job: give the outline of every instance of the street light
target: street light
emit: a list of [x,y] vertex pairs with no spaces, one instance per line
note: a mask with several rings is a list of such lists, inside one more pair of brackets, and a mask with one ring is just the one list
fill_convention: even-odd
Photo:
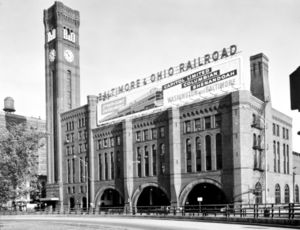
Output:
[[88,181],[89,183],[88,169],[88,165],[87,161],[83,161],[82,159],[77,157],[78,156],[73,156],[74,160],[75,158],[77,159],[81,162],[83,162],[85,166],[85,173],[86,171],[84,178],[85,176],[86,182],[86,207],[88,211],[89,208],[89,185]]
[[293,167],[293,203],[295,203],[295,178],[296,172],[295,172],[297,167],[295,167],[297,166]]

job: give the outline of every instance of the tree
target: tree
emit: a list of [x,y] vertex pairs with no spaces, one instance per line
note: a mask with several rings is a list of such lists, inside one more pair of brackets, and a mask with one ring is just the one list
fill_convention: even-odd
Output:
[[43,145],[43,141],[45,134],[33,128],[28,128],[25,123],[12,125],[0,131],[0,205],[10,200],[15,200],[37,190],[38,185],[37,181],[38,171],[38,149]]

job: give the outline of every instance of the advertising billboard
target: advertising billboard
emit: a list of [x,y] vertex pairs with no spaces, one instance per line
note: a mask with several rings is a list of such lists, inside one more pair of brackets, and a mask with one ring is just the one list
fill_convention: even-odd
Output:
[[175,67],[171,67],[151,75],[145,78],[141,78],[99,94],[98,111],[98,124],[125,116],[139,115],[141,113],[150,113],[154,110],[160,108],[166,108],[174,106],[178,106],[186,103],[190,103],[195,100],[204,100],[222,94],[231,92],[240,88],[241,84],[241,59],[237,54],[237,47],[233,45],[228,48],[225,48],[220,51],[216,51],[211,54],[182,63]]

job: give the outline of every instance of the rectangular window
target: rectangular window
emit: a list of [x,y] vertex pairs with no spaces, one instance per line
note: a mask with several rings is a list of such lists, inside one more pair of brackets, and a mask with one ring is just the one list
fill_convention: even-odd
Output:
[[106,137],[103,142],[103,147],[108,147],[108,139]]
[[164,128],[163,126],[159,128],[159,132],[160,138],[164,138],[165,136],[165,126]]
[[208,116],[204,118],[205,120],[205,129],[210,129],[211,127],[211,118],[212,117]]
[[273,134],[275,137],[276,133],[276,126],[273,122]]
[[84,175],[84,170],[83,159],[84,158],[80,157],[80,162],[79,160],[80,168],[80,182],[84,182],[84,176],[83,173]]
[[201,119],[199,118],[194,120],[195,127],[195,131],[201,131],[201,127],[202,129],[201,124]]
[[118,146],[121,145],[121,137],[119,136],[117,136],[117,144]]
[[147,130],[142,131],[144,132],[144,139],[145,141],[149,140],[149,131]]
[[286,139],[289,139],[289,131],[290,130],[286,129]]
[[98,157],[98,169],[99,177],[99,181],[102,180],[102,163],[101,154],[99,154]]
[[283,139],[285,139],[285,129],[286,128],[282,127],[282,131]]
[[185,129],[185,133],[190,133],[192,131],[191,128],[191,121],[185,121],[184,124]]
[[73,157],[72,162],[72,180],[74,184],[75,182],[75,160]]
[[216,114],[215,117],[215,128],[220,128],[221,126],[221,114]]
[[152,134],[152,139],[157,139],[157,129],[156,128],[152,128],[151,130]]
[[111,147],[114,147],[115,143],[114,142],[114,138],[112,137],[111,136],[110,141]]
[[280,132],[279,125],[277,125],[277,136],[279,137],[280,136]]
[[137,131],[136,134],[136,141],[138,142],[142,141],[141,136],[141,131]]
[[69,158],[67,161],[67,169],[68,173],[67,171],[68,176],[67,179],[67,183],[71,183],[71,164],[70,166],[71,163]]

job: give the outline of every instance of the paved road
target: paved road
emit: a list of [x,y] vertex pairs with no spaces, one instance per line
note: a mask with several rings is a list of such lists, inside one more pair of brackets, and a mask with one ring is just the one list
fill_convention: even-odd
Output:
[[119,217],[66,217],[44,216],[0,216],[0,229],[3,230],[77,230],[81,229],[88,230],[94,229],[103,230],[148,230],[152,229],[159,230],[228,230],[252,230],[256,229],[269,230],[273,230],[286,229],[286,228],[251,225],[227,224],[217,223],[199,222],[175,220],[168,220],[150,219]]

